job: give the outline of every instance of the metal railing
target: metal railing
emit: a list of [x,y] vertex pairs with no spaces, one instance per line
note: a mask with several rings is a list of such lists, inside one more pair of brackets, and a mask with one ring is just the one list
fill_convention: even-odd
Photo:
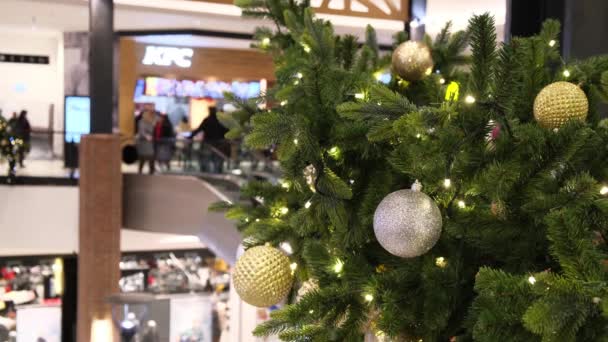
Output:
[[[140,155],[141,143],[137,138],[121,136],[123,165],[121,170],[125,173],[149,173],[152,165],[155,174],[184,174],[205,177],[209,179],[228,180],[238,182],[262,178],[276,181],[282,172],[270,151],[258,151],[245,148],[241,142],[225,140],[209,142],[202,139],[184,137],[159,139],[145,142],[153,153],[144,156]],[[78,135],[63,131],[55,131],[33,130],[25,144],[23,152],[17,159],[14,183],[19,184],[38,184],[46,179],[50,183],[57,182],[64,185],[66,179],[78,180]],[[9,166],[7,160],[0,158],[0,183],[7,183]]]

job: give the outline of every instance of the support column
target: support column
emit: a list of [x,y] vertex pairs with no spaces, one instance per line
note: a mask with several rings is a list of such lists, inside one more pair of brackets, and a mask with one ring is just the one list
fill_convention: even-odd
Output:
[[120,140],[117,135],[103,134],[95,134],[82,137],[80,148],[80,211],[78,277],[78,342],[104,342],[119,341],[111,319],[111,306],[105,301],[108,296],[119,292],[120,237],[122,213],[122,176],[120,168]]
[[606,18],[608,11],[608,1],[604,0],[565,0],[564,19],[563,23],[564,29],[564,40],[563,45],[564,57],[568,59],[580,59],[608,53],[608,44],[606,44],[608,32],[608,24]]
[[113,111],[113,77],[114,39],[113,16],[113,0],[89,0],[90,12],[90,43],[89,62],[90,84],[91,112],[91,133],[112,133],[113,123],[112,115]]
[[122,216],[122,184],[120,142],[119,135],[111,135],[113,128],[113,57],[114,47],[113,12],[113,0],[89,0],[90,16],[90,45],[89,64],[91,111],[91,135],[83,136],[80,145],[80,210],[78,280],[78,304],[77,337],[78,342],[105,342],[118,341],[118,335],[112,321],[111,306],[105,302],[108,296],[119,292],[120,237]]

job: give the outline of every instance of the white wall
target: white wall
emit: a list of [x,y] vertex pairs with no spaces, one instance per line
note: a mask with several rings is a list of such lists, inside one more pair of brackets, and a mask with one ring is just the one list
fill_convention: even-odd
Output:
[[[0,199],[5,199],[0,204],[0,256],[69,254],[78,252],[79,187],[73,186],[8,186],[0,185]],[[121,229],[121,250],[125,252],[132,251],[145,251],[195,249],[208,247],[196,236],[182,235]]]
[[26,109],[29,113],[29,119],[32,126],[38,128],[47,128],[49,124],[49,106],[54,105],[54,113],[55,129],[62,129],[63,123],[62,107],[63,103],[63,61],[61,57],[63,53],[62,39],[59,34],[45,34],[22,32],[12,32],[0,31],[0,52],[7,53],[50,56],[50,65],[38,64],[0,63],[0,108],[6,118],[11,112]]
[[0,255],[70,254],[78,250],[78,208],[79,204],[78,187],[72,186],[0,186],[0,248]]
[[494,16],[497,27],[497,34],[499,42],[504,40],[504,27],[506,20],[507,4],[507,0],[427,0],[427,6],[426,17],[424,21],[426,32],[433,36],[438,33],[447,21],[452,21],[453,27],[453,31],[466,29],[468,25],[468,20],[475,14],[482,14],[487,11]]

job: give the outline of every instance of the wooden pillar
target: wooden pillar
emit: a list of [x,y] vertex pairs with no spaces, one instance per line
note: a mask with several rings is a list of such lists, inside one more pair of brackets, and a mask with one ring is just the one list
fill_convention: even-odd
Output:
[[120,50],[118,90],[119,91],[118,114],[118,120],[120,132],[123,137],[129,139],[129,143],[134,144],[133,138],[136,132],[134,113],[135,107],[133,98],[137,80],[137,76],[136,67],[139,62],[136,58],[136,42],[131,38],[121,37],[119,43],[119,52]]
[[80,197],[78,283],[78,300],[77,341],[82,342],[102,342],[119,341],[112,323],[111,306],[105,302],[108,296],[119,292],[120,237],[122,214],[122,176],[120,166],[120,140],[118,135],[104,134],[93,134],[82,137],[80,148]]

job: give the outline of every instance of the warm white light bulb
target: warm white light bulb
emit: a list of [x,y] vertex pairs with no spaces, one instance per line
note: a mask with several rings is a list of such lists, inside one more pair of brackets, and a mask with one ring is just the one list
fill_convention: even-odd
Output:
[[262,46],[268,46],[270,43],[270,38],[266,37],[264,38],[263,38],[261,42],[262,44]]
[[449,188],[451,185],[451,180],[446,178],[447,179],[444,179],[443,185],[445,188]]
[[296,264],[298,263],[293,262],[295,263],[291,263],[290,265],[290,269],[292,270],[292,272],[296,270],[298,265]]
[[303,74],[301,72],[297,72],[296,74],[296,78],[301,79],[303,78]]
[[465,202],[463,200],[459,200],[458,203],[457,202],[459,208],[465,208],[466,206]]
[[282,242],[279,246],[285,253],[290,255],[293,254],[293,249],[289,242]]
[[530,276],[528,279],[528,282],[533,285],[536,283],[536,280],[534,276]]
[[343,263],[339,258],[334,265],[333,268],[333,269],[335,273],[340,273],[343,269],[344,264]]
[[608,186],[602,186],[601,190],[600,188],[600,193],[601,195],[605,195],[608,194]]
[[555,40],[550,40],[548,45],[551,47],[555,46],[556,42]]
[[312,50],[311,49],[309,45],[305,43],[301,43],[301,45],[306,53],[308,53]]
[[288,104],[288,101],[286,100],[284,100],[280,102],[280,106],[284,106]]
[[295,145],[298,145],[298,139],[294,139],[293,142]]
[[439,83],[441,84],[445,84],[445,82],[446,82],[444,78],[440,78]]
[[567,69],[566,68],[563,72],[563,76],[567,78],[571,76],[569,75],[571,75],[569,70]]
[[282,188],[287,189],[289,189],[291,185],[292,184],[288,181],[284,180],[280,180],[279,182]]
[[421,138],[421,134],[419,132],[417,135],[416,133],[416,138],[420,139]]
[[310,310],[309,313],[309,314],[313,314],[314,312],[314,310]]
[[356,99],[364,99],[364,97],[365,97],[363,93],[356,93],[355,96]]
[[465,102],[469,104],[471,104],[475,103],[476,99],[471,95],[467,95],[465,98]]
[[441,268],[444,268],[447,264],[447,263],[444,257],[437,257],[435,261],[435,265]]
[[367,302],[369,302],[373,301],[374,298],[373,295],[369,294],[365,294],[365,296],[364,297]]
[[281,207],[280,209],[280,213],[283,215],[287,214],[289,211],[290,210],[286,207]]
[[306,209],[309,209],[312,204],[311,201],[307,201],[304,206]]

